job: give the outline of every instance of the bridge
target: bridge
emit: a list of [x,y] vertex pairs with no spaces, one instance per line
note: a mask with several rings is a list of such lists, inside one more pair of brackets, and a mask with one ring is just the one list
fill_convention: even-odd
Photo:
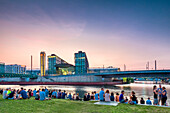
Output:
[[[112,78],[129,77],[136,77],[138,78],[143,77],[160,78],[170,78],[170,70],[141,70],[137,71],[121,71],[115,72],[99,73],[93,73],[81,74],[77,75],[77,74],[68,75],[64,75],[48,76],[43,76],[48,79],[53,78],[60,78],[67,77],[65,78],[69,77],[72,77],[72,79],[76,78],[80,76],[84,76],[86,78],[90,76],[93,76],[105,78]],[[7,73],[0,73],[0,78],[14,78],[12,77],[18,78],[16,77],[21,78],[28,78],[35,79],[39,77],[38,75],[25,74],[21,74]]]
[[95,73],[92,75],[98,76],[102,76],[102,78],[110,78],[125,77],[139,77],[137,78],[144,77],[149,77],[154,78],[152,77],[159,78],[170,78],[170,70],[140,70],[138,71],[123,71],[108,73]]

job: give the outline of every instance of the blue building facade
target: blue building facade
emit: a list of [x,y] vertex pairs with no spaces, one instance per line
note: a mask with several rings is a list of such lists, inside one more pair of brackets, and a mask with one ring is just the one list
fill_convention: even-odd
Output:
[[85,52],[79,51],[77,52],[79,53],[75,53],[75,73],[78,74],[84,74],[88,72],[89,65],[87,57]]
[[48,74],[56,74],[56,66],[55,68],[56,62],[56,57],[58,57],[54,54],[50,54],[52,55],[48,56]]
[[0,73],[5,73],[5,63],[1,63],[0,61]]
[[26,74],[26,66],[24,65],[13,64],[9,65],[5,65],[5,73],[9,73],[22,74]]
[[72,74],[74,73],[74,66],[68,63],[64,60],[58,56],[54,54],[52,54],[48,56],[48,74],[54,76],[55,76],[55,74],[59,75],[63,75]]

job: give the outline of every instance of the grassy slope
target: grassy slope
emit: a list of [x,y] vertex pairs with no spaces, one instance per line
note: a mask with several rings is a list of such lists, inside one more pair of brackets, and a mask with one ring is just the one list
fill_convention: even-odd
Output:
[[46,101],[37,101],[32,98],[28,100],[6,100],[2,99],[2,95],[0,95],[0,113],[22,113],[26,112],[28,113],[33,112],[37,113],[44,112],[54,113],[52,112],[59,113],[85,113],[89,112],[98,113],[100,112],[105,113],[112,113],[110,112],[117,113],[147,113],[145,112],[152,113],[157,113],[155,112],[161,113],[159,112],[166,113],[170,113],[170,108],[155,107],[149,106],[130,105],[124,104],[120,104],[117,106],[116,107],[112,106],[94,105],[93,102],[74,101],[58,99],[54,99]]

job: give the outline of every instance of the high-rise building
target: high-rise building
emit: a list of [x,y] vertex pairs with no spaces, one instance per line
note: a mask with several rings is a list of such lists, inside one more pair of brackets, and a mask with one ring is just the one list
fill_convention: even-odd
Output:
[[5,73],[9,73],[22,74],[26,74],[26,66],[24,65],[10,64],[12,65],[5,65]]
[[0,73],[5,73],[5,63],[0,62]]
[[67,62],[56,55],[54,54],[52,54],[48,56],[48,74],[52,74],[50,75],[55,74],[62,75],[73,74],[74,72],[74,66],[68,63]]
[[79,51],[77,52],[79,53],[75,53],[75,73],[78,74],[83,74],[87,73],[89,66],[88,60],[85,52]]
[[45,72],[46,64],[46,54],[43,50],[40,54],[40,74],[41,76],[45,76]]
[[48,56],[48,74],[56,74],[57,73],[55,65],[56,65],[56,57],[58,57],[54,54],[52,54]]

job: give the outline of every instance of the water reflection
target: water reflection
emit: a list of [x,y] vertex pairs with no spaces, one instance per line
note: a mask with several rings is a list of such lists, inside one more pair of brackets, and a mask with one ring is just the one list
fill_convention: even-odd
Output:
[[76,88],[75,92],[76,94],[79,93],[79,97],[82,98],[83,98],[84,94],[89,92],[86,91],[82,89],[84,88]]

